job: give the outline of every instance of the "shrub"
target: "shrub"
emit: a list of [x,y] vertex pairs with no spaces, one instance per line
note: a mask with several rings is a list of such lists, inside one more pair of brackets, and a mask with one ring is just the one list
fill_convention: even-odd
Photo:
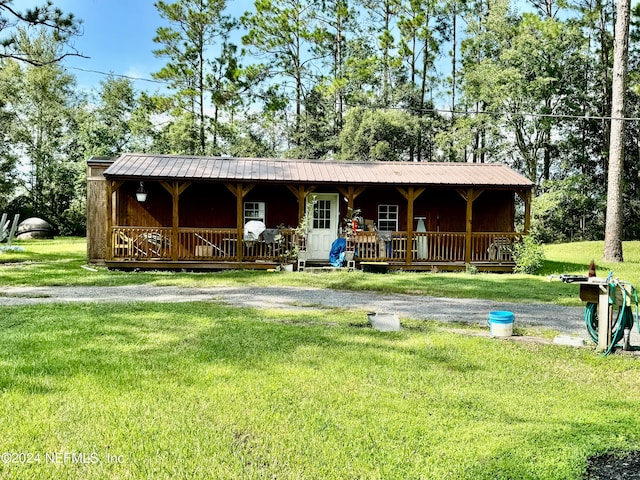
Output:
[[518,273],[536,274],[541,270],[544,260],[544,251],[542,245],[535,240],[531,235],[526,235],[518,242],[513,245],[513,257],[516,264],[514,271]]

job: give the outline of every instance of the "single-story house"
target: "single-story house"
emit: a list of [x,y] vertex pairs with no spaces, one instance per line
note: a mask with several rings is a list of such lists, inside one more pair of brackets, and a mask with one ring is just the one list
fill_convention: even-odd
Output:
[[[322,161],[275,159],[210,157],[178,155],[124,154],[115,159],[93,158],[88,161],[88,260],[115,268],[210,269],[233,268],[268,268],[293,260],[298,253],[310,261],[327,261],[332,244],[338,237],[347,236],[346,249],[354,252],[356,262],[386,262],[390,268],[418,269],[463,269],[469,264],[485,270],[510,271],[514,265],[510,248],[529,228],[532,182],[506,166],[499,164]],[[523,229],[515,231],[517,205],[524,215]]]

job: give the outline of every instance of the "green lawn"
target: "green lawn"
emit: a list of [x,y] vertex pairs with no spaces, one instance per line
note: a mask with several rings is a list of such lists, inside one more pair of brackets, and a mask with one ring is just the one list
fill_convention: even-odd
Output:
[[[592,349],[573,349],[553,345],[525,344],[448,331],[446,325],[403,319],[403,332],[381,333],[368,328],[363,311],[323,310],[302,312],[243,309],[205,303],[57,304],[0,308],[0,479],[140,479],[243,478],[312,479],[375,478],[474,479],[581,479],[589,455],[640,449],[640,364],[637,357],[617,355],[603,357]],[[576,286],[547,281],[548,274],[581,273],[602,247],[597,242],[547,247],[547,262],[540,276],[523,275],[403,273],[380,275],[362,273],[298,274],[259,272],[181,273],[88,271],[84,266],[84,239],[59,239],[48,242],[22,242],[25,252],[0,254],[0,282],[5,285],[121,285],[133,283],[203,287],[221,285],[309,285],[324,288],[353,288],[395,292],[578,304]],[[625,244],[626,263],[614,267],[619,277],[636,283],[640,258],[640,242]],[[598,267],[603,277],[611,266]]]
[[[387,335],[367,328],[363,314],[336,310],[317,314],[228,308],[209,303],[131,305],[45,305],[22,308],[4,308],[0,322],[0,451],[29,453],[28,464],[0,463],[0,479],[35,479],[148,478],[161,479],[222,478],[334,479],[351,478],[498,479],[580,479],[589,455],[613,449],[624,450],[640,448],[640,418],[638,410],[640,364],[634,358],[617,356],[602,358],[591,350],[520,344],[486,338],[450,334],[435,324],[408,322],[404,331]],[[73,463],[82,457],[89,463]]]

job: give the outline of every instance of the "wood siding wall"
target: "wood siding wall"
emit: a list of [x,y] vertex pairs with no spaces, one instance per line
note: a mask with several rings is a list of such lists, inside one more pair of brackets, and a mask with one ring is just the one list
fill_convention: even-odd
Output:
[[87,258],[90,263],[103,263],[106,257],[107,214],[106,201],[106,180],[102,174],[110,164],[99,163],[93,164],[89,162],[87,172]]
[[[236,226],[236,198],[225,185],[214,183],[196,183],[188,187],[180,196],[179,226],[190,228],[228,228]],[[118,191],[116,208],[117,216],[114,225],[131,226],[168,227],[172,226],[171,195],[160,185],[153,182],[144,182],[149,195],[146,203],[139,203],[135,197],[139,182],[125,182]],[[453,189],[436,188],[427,190],[416,199],[413,210],[414,217],[425,217],[426,231],[437,232],[465,232],[466,201]],[[475,201],[473,207],[473,232],[509,232],[514,230],[514,214],[515,192],[506,190],[485,190]],[[251,189],[245,198],[244,202],[265,202],[266,228],[275,228],[279,226],[297,227],[298,202],[288,188],[281,185],[258,185]],[[398,231],[407,231],[407,202],[396,188],[371,187],[366,189],[354,202],[354,207],[361,210],[362,218],[378,221],[378,204],[399,205]],[[340,200],[340,223],[347,215],[347,203]],[[337,193],[336,189],[318,187],[314,193]],[[413,230],[417,223],[414,219]],[[101,195],[96,191],[92,195]]]

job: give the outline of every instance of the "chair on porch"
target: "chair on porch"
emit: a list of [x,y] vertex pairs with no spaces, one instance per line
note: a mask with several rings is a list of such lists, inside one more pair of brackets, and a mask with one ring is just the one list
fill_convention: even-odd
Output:
[[489,246],[488,251],[489,256],[489,260],[494,261],[509,261],[512,259],[511,244],[510,240],[506,237],[496,237],[493,241]]
[[118,231],[117,235],[115,235],[113,247],[113,251],[115,256],[120,257],[129,257],[133,255],[134,247],[134,240],[123,232],[122,231]]
[[205,245],[195,245],[195,257],[213,257],[215,252],[219,256],[223,257],[226,255],[224,250],[220,248],[216,245],[207,239],[203,236],[197,233],[193,235]]

